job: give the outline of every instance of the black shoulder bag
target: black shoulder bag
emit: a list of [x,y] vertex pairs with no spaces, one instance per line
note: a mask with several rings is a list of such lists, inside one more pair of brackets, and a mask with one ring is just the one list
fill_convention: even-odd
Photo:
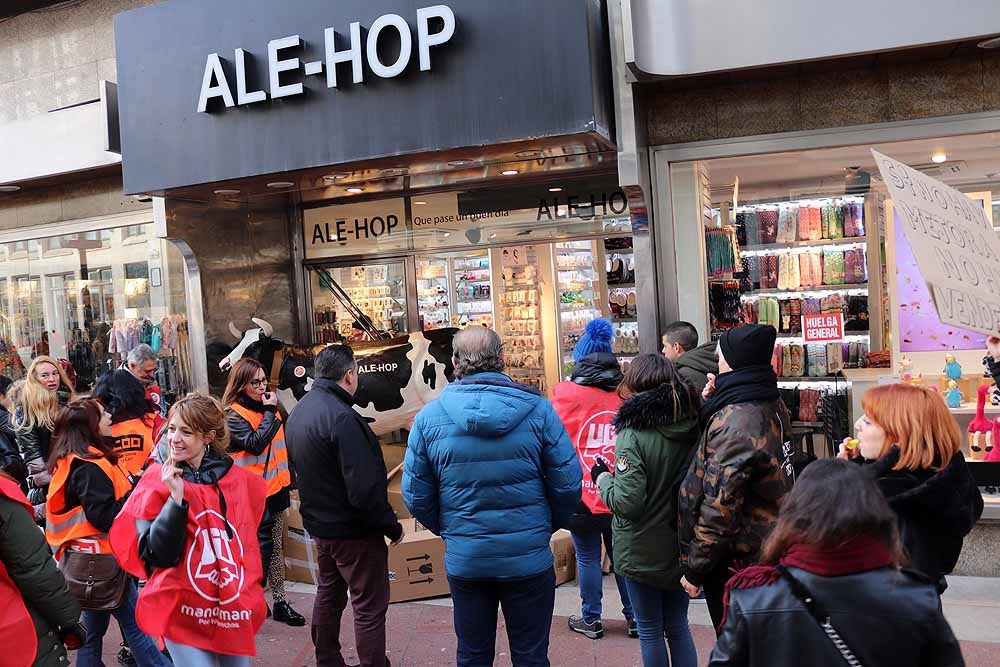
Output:
[[825,606],[816,599],[809,590],[782,565],[777,565],[776,568],[789,585],[793,593],[804,605],[809,613],[817,622],[843,658],[846,664],[852,667],[862,667],[862,664],[856,657],[843,639],[832,625],[830,615]]

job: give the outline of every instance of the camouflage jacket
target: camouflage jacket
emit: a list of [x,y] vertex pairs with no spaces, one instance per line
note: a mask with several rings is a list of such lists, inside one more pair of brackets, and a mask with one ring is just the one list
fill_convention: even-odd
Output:
[[699,587],[706,575],[719,567],[738,561],[748,564],[758,560],[761,545],[775,523],[780,502],[791,487],[793,479],[789,446],[785,446],[791,431],[790,414],[781,399],[743,403],[726,406],[712,416],[700,440],[695,458],[680,488],[678,525],[681,556],[688,581]]

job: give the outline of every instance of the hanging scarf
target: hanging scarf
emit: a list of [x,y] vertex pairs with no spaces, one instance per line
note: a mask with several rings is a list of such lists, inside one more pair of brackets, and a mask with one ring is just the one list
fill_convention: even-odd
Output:
[[749,402],[774,400],[779,397],[776,374],[770,365],[751,366],[717,375],[715,392],[703,406],[701,412],[702,423],[706,424],[716,412],[730,405]]
[[[795,567],[819,576],[829,577],[849,575],[887,567],[893,564],[889,549],[880,541],[867,533],[852,538],[832,548],[796,543],[789,546],[779,561],[784,567]],[[739,571],[726,583],[723,601],[724,611],[719,630],[724,626],[731,590],[746,589],[773,584],[782,576],[773,565],[752,565]]]

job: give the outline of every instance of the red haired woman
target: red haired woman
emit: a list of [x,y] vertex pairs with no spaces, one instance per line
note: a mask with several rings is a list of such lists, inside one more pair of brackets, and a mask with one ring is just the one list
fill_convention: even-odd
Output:
[[962,548],[963,541],[983,512],[983,499],[961,451],[961,435],[957,424],[939,395],[929,390],[911,385],[896,384],[876,387],[865,393],[862,399],[863,414],[855,424],[858,446],[854,451],[846,449],[847,439],[841,446],[840,458],[860,457],[873,462],[868,469],[897,515],[902,541],[910,557],[911,567],[923,573],[936,583],[941,593],[947,585],[944,576],[953,570]]

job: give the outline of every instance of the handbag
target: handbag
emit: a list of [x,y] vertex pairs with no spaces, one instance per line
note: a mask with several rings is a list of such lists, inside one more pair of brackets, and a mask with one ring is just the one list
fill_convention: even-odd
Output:
[[777,565],[776,568],[789,585],[793,593],[805,606],[810,615],[814,618],[843,658],[846,664],[852,667],[862,667],[862,663],[857,658],[832,624],[829,613],[823,605],[813,596],[811,592],[782,565]]
[[113,611],[123,606],[127,599],[129,580],[127,573],[122,569],[114,555],[110,554],[97,554],[66,550],[59,561],[59,568],[63,575],[70,591],[79,603],[82,609],[92,611]]

